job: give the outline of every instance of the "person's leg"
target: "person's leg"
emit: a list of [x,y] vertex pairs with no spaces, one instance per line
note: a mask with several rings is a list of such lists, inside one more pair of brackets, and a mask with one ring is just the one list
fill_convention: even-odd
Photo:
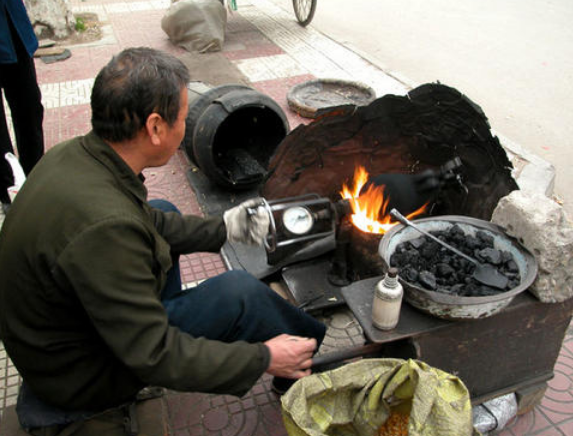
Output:
[[[312,338],[320,345],[324,337],[326,328],[323,324],[285,300],[273,291],[268,286],[245,271],[230,271],[209,279],[195,287],[187,290],[181,290],[178,255],[173,253],[173,269],[168,274],[168,279],[161,296],[162,302],[167,311],[170,323],[193,336],[230,342],[241,340],[252,342],[262,342],[283,333]],[[174,211],[179,212],[175,206],[164,200],[150,200],[149,205],[164,211]]]
[[240,340],[251,342],[262,342],[283,333],[316,339],[319,346],[325,336],[325,326],[278,295],[262,282],[245,271],[229,271],[218,276],[211,278],[171,299],[162,299],[171,324],[197,337],[202,337],[229,342]]
[[43,155],[44,149],[43,131],[42,127],[44,110],[41,101],[41,93],[37,81],[34,61],[27,52],[9,21],[18,59],[17,63],[3,65],[1,82],[4,89],[6,99],[10,107],[18,151],[19,162],[27,175]]

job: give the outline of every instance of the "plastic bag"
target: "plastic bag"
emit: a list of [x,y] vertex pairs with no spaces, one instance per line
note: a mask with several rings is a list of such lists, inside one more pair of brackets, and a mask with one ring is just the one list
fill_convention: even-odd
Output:
[[460,379],[417,360],[385,359],[365,359],[336,369],[306,377],[296,382],[282,398],[283,420],[289,436],[320,436],[325,435],[376,436],[385,422],[395,413],[408,416],[408,436],[468,436],[473,434],[472,410],[469,393]]
[[483,403],[473,408],[473,416],[474,426],[476,430],[482,433],[486,433],[495,430],[497,431],[502,429],[517,415],[517,402],[515,394],[511,393],[503,396],[498,397]]
[[26,179],[26,177],[17,157],[9,152],[5,154],[5,158],[11,166],[14,179],[14,185],[13,185],[7,189],[10,200],[13,201],[17,193],[18,193]]
[[227,20],[226,10],[222,3],[218,0],[182,0],[171,5],[162,19],[161,26],[172,42],[177,45],[182,47],[191,52],[196,51],[203,53],[221,50],[224,42],[226,24]]

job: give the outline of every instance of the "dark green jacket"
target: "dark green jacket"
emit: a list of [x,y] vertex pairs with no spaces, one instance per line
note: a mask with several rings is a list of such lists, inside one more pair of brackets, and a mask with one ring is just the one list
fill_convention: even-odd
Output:
[[192,337],[169,325],[159,295],[171,266],[170,249],[183,253],[220,250],[226,233],[222,218],[207,219],[157,211],[146,205],[147,192],[141,180],[112,149],[92,132],[57,146],[47,153],[34,169],[15,200],[0,233],[0,337],[16,367],[35,393],[46,402],[69,409],[95,410],[113,406],[128,400],[144,385],[161,386],[176,390],[243,395],[269,366],[269,351],[264,345],[241,342],[230,344]]

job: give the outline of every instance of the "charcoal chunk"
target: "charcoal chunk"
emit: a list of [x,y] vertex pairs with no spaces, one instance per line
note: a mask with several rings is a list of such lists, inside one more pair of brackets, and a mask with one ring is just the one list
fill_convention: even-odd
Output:
[[480,288],[480,286],[474,283],[468,283],[464,288],[462,292],[462,296],[479,296]]
[[502,263],[506,263],[513,260],[513,258],[510,252],[508,251],[501,251]]
[[449,277],[456,272],[455,271],[450,265],[449,265],[445,263],[438,263],[436,269],[437,275],[441,277]]
[[419,283],[425,288],[431,290],[435,290],[437,286],[435,275],[428,271],[422,271],[419,275]]
[[440,246],[438,243],[432,241],[432,242],[424,244],[424,245],[420,250],[420,252],[421,256],[427,259],[431,259],[432,258],[438,253]]
[[487,247],[492,248],[494,247],[494,237],[491,235],[481,230],[476,232],[476,237],[481,241],[483,245]]
[[493,265],[497,265],[501,264],[502,260],[502,256],[500,251],[496,249],[492,248],[487,248],[483,249],[478,252],[478,256],[486,262],[487,262]]
[[[390,260],[391,265],[400,268],[402,278],[411,283],[429,290],[461,296],[479,296],[492,295],[503,291],[493,288],[485,287],[473,278],[475,264],[444,248],[428,237],[424,236],[399,244]],[[519,270],[511,252],[493,248],[494,238],[489,232],[478,231],[473,235],[466,234],[459,225],[454,225],[444,231],[431,231],[434,236],[443,240],[458,249],[483,262],[495,265],[497,269],[509,279],[508,289],[512,289],[519,285],[520,281]]]
[[513,260],[509,260],[511,261],[506,262],[506,268],[508,272],[513,273],[518,273],[519,271],[519,269],[515,261]]
[[413,248],[417,250],[422,246],[425,242],[424,238],[417,238],[415,239],[409,241],[409,242],[412,247]]
[[469,235],[468,235],[465,240],[465,247],[466,247],[471,251],[478,249],[482,247],[481,241],[477,238],[473,236]]
[[454,237],[461,236],[462,238],[465,237],[465,233],[464,232],[459,225],[455,224],[456,225],[451,226],[449,230],[448,229],[448,234],[450,237]]
[[407,267],[401,271],[402,278],[407,281],[413,283],[417,282],[418,281],[419,273],[415,269],[411,267]]

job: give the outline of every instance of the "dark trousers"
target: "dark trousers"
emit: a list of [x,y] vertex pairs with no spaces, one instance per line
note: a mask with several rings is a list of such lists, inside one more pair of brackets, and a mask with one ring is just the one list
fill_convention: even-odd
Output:
[[[286,301],[264,283],[245,271],[229,271],[209,279],[190,289],[182,290],[179,266],[179,254],[172,253],[173,265],[164,288],[161,298],[171,324],[194,336],[227,342],[242,340],[249,342],[263,342],[282,333],[312,338],[320,345],[324,337],[326,329],[324,325],[308,314]],[[160,200],[152,200],[149,205],[165,211],[178,211],[171,203]]]
[[[37,81],[34,59],[29,56],[12,25],[9,20],[9,25],[15,46],[18,59],[17,63],[9,64],[0,64],[0,98],[3,92],[10,108],[20,163],[26,175],[28,174],[44,153],[43,131],[42,126],[44,109],[41,103],[41,94]],[[14,152],[9,133],[3,104],[0,104],[0,202],[9,203],[7,188],[13,185],[13,177],[11,168],[4,156],[8,152]]]

